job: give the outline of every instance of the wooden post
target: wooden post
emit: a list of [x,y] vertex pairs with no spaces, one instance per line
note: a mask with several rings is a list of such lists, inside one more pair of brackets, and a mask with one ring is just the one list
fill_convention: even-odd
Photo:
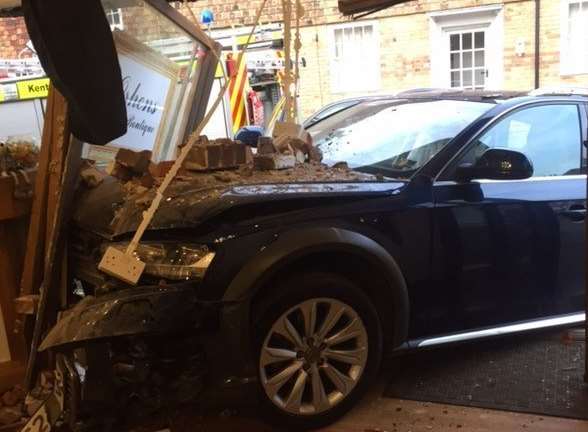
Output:
[[43,272],[43,280],[39,289],[40,297],[27,367],[25,383],[26,387],[30,388],[36,374],[38,353],[37,349],[41,341],[41,336],[48,326],[56,321],[58,302],[62,293],[58,290],[60,283],[56,284],[61,266],[57,261],[58,253],[64,242],[63,237],[63,229],[67,223],[68,216],[65,211],[73,199],[74,195],[76,182],[79,172],[83,143],[72,137],[67,149],[67,154],[55,205],[55,211],[50,222],[48,240]]
[[51,87],[49,93],[45,118],[39,162],[34,191],[34,197],[27,243],[27,252],[21,280],[21,295],[23,296],[35,293],[43,278],[42,270],[46,247],[47,225],[55,210],[55,199],[59,186],[64,157],[66,149],[65,140],[69,140],[69,129],[67,123],[67,103],[65,99],[55,88]]
[[[16,311],[14,305],[14,300],[18,294],[18,286],[25,252],[24,247],[31,204],[31,199],[14,199],[15,181],[14,177],[2,177],[0,182],[0,303],[10,352],[12,361],[24,362],[26,354],[24,337],[15,332],[15,325]],[[30,179],[34,175],[33,170],[28,175]],[[17,177],[25,181],[21,175]]]

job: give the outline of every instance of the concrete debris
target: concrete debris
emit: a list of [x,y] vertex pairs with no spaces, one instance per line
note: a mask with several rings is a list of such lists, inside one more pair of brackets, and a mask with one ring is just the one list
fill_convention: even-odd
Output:
[[342,162],[338,162],[332,165],[332,168],[337,169],[341,169],[348,170],[349,168],[347,162],[343,161]]
[[[116,155],[115,160],[110,163],[107,169],[107,174],[117,178],[122,181],[126,182],[136,177],[141,178],[147,174],[149,174],[150,166],[152,165],[151,160],[152,153],[146,150],[138,152],[132,150],[120,148]],[[145,183],[149,184],[149,180],[145,180]]]
[[1,400],[3,405],[7,407],[13,407],[17,405],[19,401],[18,395],[14,392],[10,390],[9,390],[2,395]]
[[152,176],[150,172],[146,172],[140,177],[139,181],[141,185],[142,186],[149,189],[155,186],[155,180],[153,176]]
[[252,158],[251,148],[238,141],[234,141],[229,139],[220,139],[209,141],[206,136],[201,136],[198,141],[192,148],[184,164],[184,168],[195,171],[205,171],[235,168],[241,165],[248,163]]
[[14,407],[2,407],[0,410],[0,425],[10,425],[19,422],[23,416],[20,408]]
[[17,423],[26,415],[23,409],[23,403],[25,399],[26,392],[22,386],[18,385],[10,390],[2,394],[0,398],[0,429],[6,425],[11,425]]
[[[350,170],[346,163],[338,163],[334,169],[319,162],[322,158],[319,151],[312,144],[312,139],[302,134],[304,139],[297,137],[280,138],[281,146],[276,146],[276,139],[269,137],[259,137],[256,155],[253,156],[251,148],[240,142],[226,139],[208,140],[206,136],[201,136],[190,152],[183,167],[177,174],[167,195],[166,201],[173,200],[173,206],[179,208],[199,202],[217,198],[227,186],[254,184],[272,184],[302,182],[338,182],[375,181],[375,176]],[[111,167],[111,173],[122,182],[125,200],[131,200],[139,208],[148,208],[154,197],[154,188],[160,184],[175,161],[150,162],[146,173],[138,175],[129,168],[115,161]],[[121,208],[115,210],[113,224],[129,216],[125,213],[121,213]],[[182,194],[186,190],[199,190],[198,194],[188,196]],[[128,158],[126,163],[135,157],[124,156]]]
[[112,161],[108,166],[106,172],[110,175],[119,179],[124,182],[129,181],[133,176],[133,172],[128,168],[122,165],[115,161]]
[[[163,178],[171,168],[175,161],[172,160],[168,161],[164,161],[157,163],[151,163],[148,171],[150,175],[154,178]],[[187,174],[186,170],[182,168],[178,172],[178,176],[182,176]]]
[[259,155],[272,154],[277,152],[277,150],[271,137],[267,137],[263,136],[258,138],[257,149],[257,154]]
[[141,174],[145,173],[148,169],[151,162],[152,155],[151,151],[146,150],[138,152],[128,149],[121,148],[118,151],[114,160],[119,164],[129,169],[136,174]]
[[289,168],[292,168],[296,165],[297,159],[294,155],[275,153],[271,154],[256,155],[254,158],[254,168],[260,170],[264,171],[271,170],[281,170]]
[[103,182],[105,178],[108,174],[96,167],[94,163],[88,160],[83,160],[82,165],[80,171],[80,175],[83,181],[87,186],[92,188],[97,186]]

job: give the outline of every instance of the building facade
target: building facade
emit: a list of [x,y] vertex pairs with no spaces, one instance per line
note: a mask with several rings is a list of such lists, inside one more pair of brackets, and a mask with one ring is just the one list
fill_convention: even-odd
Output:
[[[588,0],[541,0],[538,16],[536,0],[506,0],[500,3],[490,0],[426,0],[412,1],[354,20],[342,16],[338,10],[336,0],[301,0],[306,13],[301,21],[302,56],[304,65],[300,70],[300,106],[303,117],[333,100],[359,95],[389,93],[411,88],[428,87],[455,87],[479,89],[531,90],[538,83],[540,87],[568,85],[588,87]],[[251,25],[261,1],[253,0],[245,4],[231,0],[203,0],[189,5],[197,18],[207,9],[214,14],[213,31]],[[22,21],[13,18],[0,20],[0,58],[27,56]],[[268,0],[261,21],[262,25],[281,21],[280,1]],[[126,23],[114,12],[108,15],[112,25],[122,28]],[[175,6],[192,20],[186,4],[179,2]]]

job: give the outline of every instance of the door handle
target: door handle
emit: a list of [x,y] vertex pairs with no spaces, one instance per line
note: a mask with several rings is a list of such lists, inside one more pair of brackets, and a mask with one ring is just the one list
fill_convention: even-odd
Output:
[[575,222],[580,222],[585,220],[586,216],[586,207],[582,205],[573,205],[568,208],[560,213],[562,216]]

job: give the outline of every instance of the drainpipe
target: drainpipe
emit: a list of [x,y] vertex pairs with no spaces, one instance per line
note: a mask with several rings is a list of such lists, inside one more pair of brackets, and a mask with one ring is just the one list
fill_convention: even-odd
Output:
[[541,4],[541,0],[535,0],[535,53],[534,78],[534,85],[535,89],[540,88],[540,18]]

